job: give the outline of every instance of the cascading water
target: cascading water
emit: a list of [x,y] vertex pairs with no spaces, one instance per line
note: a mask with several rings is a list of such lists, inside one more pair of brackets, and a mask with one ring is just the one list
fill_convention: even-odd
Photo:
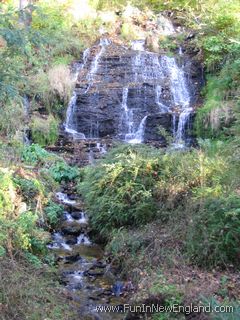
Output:
[[110,43],[110,41],[108,39],[104,38],[105,39],[100,39],[100,50],[95,57],[95,58],[92,63],[90,69],[90,71],[87,76],[88,86],[86,92],[85,90],[85,94],[90,88],[94,79],[94,77],[98,69],[99,63],[99,61],[101,57],[105,51],[106,45],[107,47]]
[[[77,99],[77,95],[75,89],[68,105],[67,111],[66,114],[66,120],[64,125],[65,131],[73,136],[74,138],[85,139],[85,135],[83,133],[79,133],[75,128],[76,128],[75,120],[74,117]],[[89,52],[89,49],[86,49],[83,54],[83,64],[77,64],[74,71],[72,75],[72,81],[75,83],[77,81],[78,75],[80,71],[85,65],[86,64]]]
[[[192,111],[189,84],[191,80],[185,78],[185,65],[180,66],[177,57],[183,62],[185,58],[182,47],[180,47],[176,58],[147,51],[145,47],[145,40],[139,40],[133,41],[130,48],[113,43],[105,39],[101,39],[99,45],[85,51],[78,83],[67,110],[65,130],[76,138],[85,139],[99,139],[107,137],[120,139],[129,143],[140,143],[146,141],[156,141],[163,138],[157,133],[159,125],[173,133],[175,146],[182,146],[187,138],[187,127]],[[162,26],[164,34],[172,34],[176,32],[168,20],[166,27]],[[160,25],[166,23],[165,18],[160,21]],[[92,161],[91,153],[88,159]],[[156,123],[159,118],[160,123]]]
[[141,121],[139,125],[135,130],[134,126],[133,115],[133,110],[129,109],[127,104],[128,92],[128,88],[123,88],[122,101],[123,116],[122,117],[121,130],[124,136],[124,140],[129,143],[142,143],[144,138],[144,130],[147,117],[146,115]]
[[161,102],[160,98],[161,96],[161,87],[162,86],[158,85],[156,87],[156,103],[159,107],[160,112],[169,112],[169,108]]
[[[177,129],[173,129],[174,135],[174,142],[175,146],[180,147],[184,145],[185,133],[185,129],[188,122],[191,114],[193,110],[190,106],[190,95],[183,69],[178,66],[175,58],[166,56],[162,57],[162,64],[169,78],[170,82],[170,87],[172,95],[172,99],[174,104],[174,108],[178,109],[179,115],[179,119]],[[174,125],[175,127],[176,119],[175,114],[173,117]]]

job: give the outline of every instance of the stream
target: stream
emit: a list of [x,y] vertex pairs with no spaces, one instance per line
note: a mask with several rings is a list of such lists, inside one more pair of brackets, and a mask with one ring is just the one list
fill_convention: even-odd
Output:
[[82,200],[74,196],[74,190],[70,194],[70,190],[66,189],[61,192],[56,193],[56,200],[64,206],[65,210],[58,228],[52,235],[52,240],[48,247],[55,254],[62,280],[72,305],[77,311],[81,317],[79,319],[87,320],[94,319],[104,320],[113,319],[124,319],[123,313],[100,312],[96,310],[100,306],[120,306],[126,303],[126,299],[132,288],[131,284],[119,280],[112,271],[111,265],[106,262],[103,249],[98,245],[92,242],[89,236],[90,227],[88,217],[84,210]]

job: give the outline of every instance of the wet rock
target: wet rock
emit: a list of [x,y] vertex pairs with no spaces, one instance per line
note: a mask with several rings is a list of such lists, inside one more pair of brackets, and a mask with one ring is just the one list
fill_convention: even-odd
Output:
[[[89,138],[102,138],[107,137],[124,139],[123,132],[127,130],[124,126],[123,116],[124,110],[122,103],[123,101],[123,92],[124,88],[128,88],[127,107],[131,111],[134,130],[136,131],[142,119],[147,115],[149,119],[146,123],[146,140],[159,140],[159,136],[156,132],[157,125],[161,125],[172,134],[172,123],[170,120],[170,115],[160,116],[158,114],[165,108],[173,112],[176,106],[174,102],[172,86],[170,79],[172,65],[166,66],[167,61],[165,56],[150,52],[141,52],[124,47],[113,43],[101,47],[97,45],[89,49],[89,55],[84,66],[80,71],[76,88],[76,93],[77,97],[72,118],[72,124],[77,131],[82,133]],[[187,76],[187,80],[189,87],[191,98],[191,104],[196,103],[199,96],[199,89],[201,86],[201,81],[197,81],[201,76],[199,68],[195,67],[192,68],[187,55],[176,60],[178,65],[182,67]],[[166,34],[172,34],[174,31],[169,24],[166,28],[165,24],[167,20],[164,16],[159,16],[157,25],[159,30]],[[93,66],[96,61],[97,54],[99,54],[96,67],[93,71]],[[157,88],[160,88],[158,95]]]
[[82,212],[78,211],[73,211],[71,214],[73,218],[74,219],[78,220],[79,219],[82,217]]
[[90,276],[95,276],[93,277],[100,276],[104,275],[104,271],[96,269],[91,269],[86,273]]
[[80,235],[83,229],[83,226],[80,224],[76,222],[66,222],[65,224],[64,222],[62,229],[62,233],[65,235],[69,235],[76,236]]
[[165,137],[161,135],[160,131],[160,127],[166,130],[171,136],[172,132],[172,114],[170,113],[159,113],[154,115],[149,115],[146,121],[146,125],[144,137],[145,141],[158,141],[159,144],[160,142],[162,146],[166,146],[166,141]]
[[75,254],[77,255],[67,256],[64,258],[66,264],[67,263],[73,263],[79,261],[81,258],[79,254]]
[[66,240],[66,244],[70,245],[74,245],[77,244],[77,237],[73,238],[71,238]]

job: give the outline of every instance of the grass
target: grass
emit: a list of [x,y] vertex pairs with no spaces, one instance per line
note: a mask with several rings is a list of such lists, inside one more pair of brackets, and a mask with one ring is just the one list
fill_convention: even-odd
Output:
[[64,290],[60,286],[57,280],[56,274],[46,267],[36,268],[22,257],[13,260],[6,258],[0,258],[0,304],[1,320],[38,320],[42,319],[61,320],[73,320],[78,318],[70,306],[64,294]]

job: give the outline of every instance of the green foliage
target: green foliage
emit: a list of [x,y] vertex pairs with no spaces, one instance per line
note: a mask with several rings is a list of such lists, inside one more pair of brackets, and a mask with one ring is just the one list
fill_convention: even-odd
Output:
[[156,295],[160,295],[163,297],[166,306],[181,305],[183,301],[183,297],[181,292],[174,285],[167,283],[167,281],[163,275],[162,274],[158,274],[155,280],[150,289],[150,293]]
[[230,263],[238,264],[240,251],[239,252],[240,238],[240,197],[233,194],[230,196],[205,198],[203,203],[198,204],[197,209],[198,214],[193,215],[192,221],[189,226],[188,237],[186,242],[190,255],[193,255],[194,261],[203,266],[211,264],[214,265],[221,263],[223,265]]
[[19,189],[25,201],[32,200],[40,193],[42,193],[45,191],[44,188],[43,184],[38,180],[36,179],[27,179],[19,177],[16,177],[15,176],[14,181],[16,185]]
[[[117,228],[121,226],[139,225],[148,221],[154,217],[156,209],[156,204],[152,196],[152,188],[155,182],[155,178],[153,174],[154,168],[157,164],[155,159],[144,158],[147,149],[143,147],[137,148],[133,148],[126,146],[113,151],[108,154],[105,161],[97,166],[92,168],[90,167],[85,170],[85,176],[83,182],[79,186],[79,190],[84,196],[90,212],[93,227],[105,235],[109,233],[112,228]],[[149,165],[149,171],[147,168]]]
[[35,238],[39,243],[44,242],[44,237],[42,237],[41,231],[37,229],[38,214],[27,211],[26,207],[23,211],[22,206],[23,204],[14,186],[14,180],[11,172],[3,169],[0,173],[0,239],[1,255],[6,251],[12,256],[13,251],[18,249],[27,250],[33,250],[32,242]]
[[212,137],[216,138],[223,137],[231,137],[233,132],[231,128],[235,123],[239,110],[239,102],[238,89],[240,81],[240,60],[237,59],[233,62],[229,62],[223,67],[218,76],[209,77],[205,90],[206,94],[206,101],[203,107],[197,110],[196,124],[197,134],[203,137]]
[[31,135],[33,142],[40,145],[40,146],[44,146],[53,144],[57,141],[58,135],[58,127],[59,123],[58,122],[53,116],[50,116],[46,118],[46,119],[38,117],[33,118],[32,121],[30,128],[31,128]]
[[47,205],[45,207],[44,211],[48,222],[51,226],[55,226],[58,222],[60,217],[63,213],[64,207],[61,205],[57,204],[52,201],[49,201]]
[[[206,298],[207,297],[202,297],[202,302],[203,300],[204,305],[210,305],[212,311],[213,310],[218,310],[210,315],[210,319],[215,320],[235,320],[239,319],[240,313],[240,306],[238,301],[237,301],[226,299],[225,300],[220,302],[213,296],[212,297]],[[222,312],[216,312],[220,310],[222,310]]]
[[79,183],[79,191],[84,197],[90,212],[93,227],[104,235],[109,235],[111,229],[123,226],[135,226],[143,224],[159,217],[163,217],[163,212],[185,205],[188,195],[200,196],[200,190],[205,190],[205,192],[221,192],[219,185],[223,176],[225,165],[223,158],[216,156],[209,156],[207,152],[194,150],[184,153],[173,152],[164,154],[163,152],[144,146],[122,146],[109,152],[104,161],[100,162],[97,166],[86,168],[84,172],[83,182]]
[[7,103],[3,106],[1,106],[0,111],[0,134],[5,136],[12,137],[16,134],[17,130],[19,130],[23,128],[24,122],[24,117],[23,108],[20,103],[19,103],[12,101],[12,103]]
[[49,162],[56,160],[57,157],[56,156],[51,154],[37,144],[32,144],[29,146],[24,146],[23,150],[22,151],[22,160],[27,163],[30,164],[35,164]]
[[52,166],[50,167],[49,172],[51,175],[55,180],[56,181],[60,183],[61,182],[66,182],[75,180],[79,175],[79,171],[77,167],[70,166],[65,163],[66,162],[61,161],[56,163]]

